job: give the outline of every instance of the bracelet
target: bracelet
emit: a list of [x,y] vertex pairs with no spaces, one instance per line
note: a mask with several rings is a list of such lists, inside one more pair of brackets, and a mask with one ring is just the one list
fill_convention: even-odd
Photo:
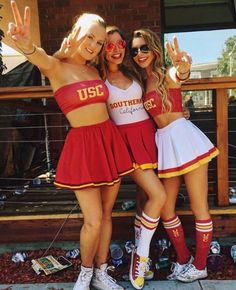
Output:
[[183,75],[184,75],[190,72],[190,70],[189,70],[185,72],[181,72],[176,70],[177,73],[178,71],[178,74]]
[[23,51],[21,52],[25,55],[31,55],[35,53],[36,51],[36,45],[33,45],[33,51],[28,53],[27,51],[27,53]]
[[[177,70],[176,73],[175,76],[176,74],[176,79],[180,82],[182,82],[188,80],[190,76],[190,71],[189,69],[187,77],[183,78],[180,78],[177,74]],[[186,71],[185,75],[187,73]],[[183,75],[185,74],[183,73],[182,73]]]

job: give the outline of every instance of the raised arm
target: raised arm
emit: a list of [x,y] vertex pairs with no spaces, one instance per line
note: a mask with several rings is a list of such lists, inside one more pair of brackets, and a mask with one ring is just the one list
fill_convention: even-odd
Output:
[[166,44],[166,48],[173,65],[173,68],[170,69],[170,77],[175,81],[179,82],[183,82],[187,80],[189,78],[190,74],[190,70],[192,62],[191,56],[186,52],[180,50],[178,42],[176,35],[173,39],[173,45],[171,45],[169,41]]
[[15,23],[9,23],[8,30],[7,34],[13,41],[20,51],[26,56],[29,61],[35,65],[46,75],[54,68],[58,60],[53,57],[48,55],[43,49],[36,46],[33,42],[31,38],[30,29],[30,8],[25,6],[24,18],[21,17],[19,10],[15,1],[11,1],[11,6],[14,18]]

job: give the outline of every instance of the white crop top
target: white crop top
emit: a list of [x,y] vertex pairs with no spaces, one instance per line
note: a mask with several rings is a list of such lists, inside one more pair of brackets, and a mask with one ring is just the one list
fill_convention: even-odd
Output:
[[112,85],[107,79],[105,83],[108,88],[109,92],[109,97],[107,103],[109,114],[112,119],[116,125],[120,125],[129,124],[142,121],[150,118],[143,105],[142,92],[141,86],[134,80],[131,85],[126,89],[124,90]]

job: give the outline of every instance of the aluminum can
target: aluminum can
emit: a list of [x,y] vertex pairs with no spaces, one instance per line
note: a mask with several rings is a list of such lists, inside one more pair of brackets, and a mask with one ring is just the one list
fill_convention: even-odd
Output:
[[121,206],[122,210],[126,211],[127,210],[131,209],[135,207],[135,201],[131,200],[126,200],[128,201],[124,201]]
[[14,263],[25,262],[26,258],[27,260],[28,255],[24,252],[18,252],[14,254],[11,259]]
[[66,253],[66,257],[69,258],[75,259],[79,256],[80,252],[80,250],[78,249],[75,249],[71,250]]

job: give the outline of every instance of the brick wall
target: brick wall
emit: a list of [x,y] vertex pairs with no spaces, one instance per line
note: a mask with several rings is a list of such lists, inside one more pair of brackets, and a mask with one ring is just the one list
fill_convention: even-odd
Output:
[[39,17],[42,47],[50,54],[54,52],[58,49],[63,38],[71,28],[76,16],[84,12],[96,13],[102,16],[106,20],[109,25],[116,25],[122,29],[126,37],[128,38],[133,30],[142,27],[149,28],[159,33],[161,32],[160,13],[161,15],[161,0],[116,0],[114,1],[108,0],[38,0]]

